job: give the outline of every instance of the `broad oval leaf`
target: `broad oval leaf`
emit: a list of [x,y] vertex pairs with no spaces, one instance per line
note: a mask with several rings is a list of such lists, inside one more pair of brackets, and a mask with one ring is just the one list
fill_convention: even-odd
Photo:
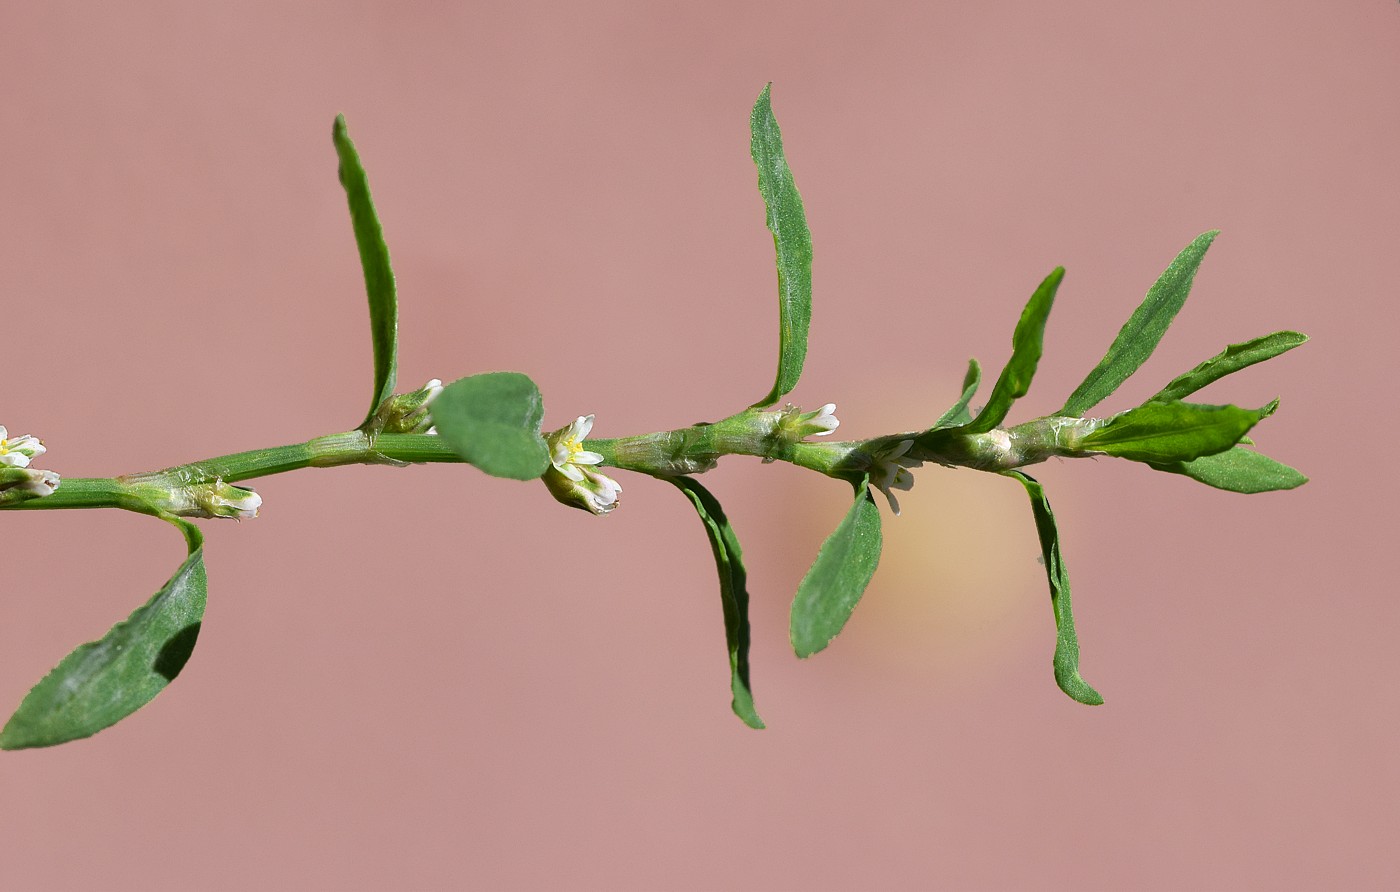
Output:
[[778,278],[780,321],[780,346],[778,367],[775,382],[769,394],[753,406],[762,407],[773,404],[795,387],[800,376],[805,358],[811,317],[811,276],[812,248],[802,200],[785,157],[780,130],[771,108],[771,82],[762,91],[751,112],[751,153],[757,169],[759,189],[765,203],[767,225],[774,238]]
[[1194,277],[1207,250],[1219,232],[1209,231],[1197,237],[1172,262],[1148,291],[1143,301],[1123,326],[1103,358],[1068,399],[1064,407],[1056,415],[1080,416],[1110,395],[1145,362],[1153,352],[1190,293]]
[[1242,369],[1277,356],[1305,343],[1308,339],[1306,335],[1291,331],[1280,331],[1242,343],[1229,345],[1219,354],[1201,363],[1191,370],[1176,378],[1149,400],[1153,402],[1167,402],[1183,399],[1217,380]]
[[523,480],[537,479],[550,465],[548,449],[540,431],[543,414],[542,396],[534,382],[525,375],[514,372],[493,372],[462,378],[446,386],[430,405],[430,414],[439,434],[458,456],[492,476]]
[[1149,463],[1153,469],[1183,475],[1215,488],[1238,493],[1251,494],[1292,489],[1307,483],[1308,479],[1304,474],[1267,456],[1242,446],[1236,446],[1226,451],[1190,460],[1167,463]]
[[874,574],[881,554],[882,538],[880,514],[869,488],[869,477],[865,476],[856,486],[854,503],[837,528],[823,544],[814,563],[799,585],[790,613],[790,637],[796,656],[805,658],[823,650],[843,628]]
[[1057,638],[1053,661],[1054,674],[1058,685],[1064,693],[1078,702],[1088,705],[1102,705],[1103,697],[1081,677],[1079,670],[1080,651],[1072,610],[1070,580],[1061,555],[1057,526],[1049,503],[1039,482],[1020,471],[1002,472],[1021,481],[1030,498],[1051,595],[1053,612],[1057,630]]
[[207,585],[200,532],[187,521],[169,519],[184,531],[190,553],[174,574],[152,598],[98,640],[78,646],[30,691],[0,733],[0,748],[8,750],[50,746],[90,736],[125,718],[150,701],[181,672],[196,642],[205,608]]
[[1257,423],[1272,412],[1272,404],[1256,411],[1231,405],[1208,405],[1173,402],[1147,404],[1111,417],[1081,441],[1084,449],[1137,461],[1156,463],[1184,462],[1230,449]]
[[1014,402],[1025,395],[1028,391],[1042,354],[1044,329],[1057,291],[1066,270],[1059,266],[1041,282],[1026,305],[1013,334],[1013,353],[996,382],[984,408],[963,430],[969,434],[984,433],[992,430],[1004,420]]
[[382,229],[370,192],[367,176],[356,149],[348,134],[344,115],[336,117],[333,129],[333,139],[339,160],[339,178],[346,192],[354,235],[363,270],[370,313],[374,366],[374,398],[365,420],[366,425],[372,422],[380,405],[392,396],[396,385],[397,339],[398,314],[395,279]]
[[748,654],[752,637],[748,614],[749,595],[746,586],[746,572],[738,539],[717,499],[695,479],[685,476],[666,478],[684,493],[696,509],[705,527],[718,572],[730,667],[733,712],[752,728],[762,729],[766,726],[755,710],[749,676]]

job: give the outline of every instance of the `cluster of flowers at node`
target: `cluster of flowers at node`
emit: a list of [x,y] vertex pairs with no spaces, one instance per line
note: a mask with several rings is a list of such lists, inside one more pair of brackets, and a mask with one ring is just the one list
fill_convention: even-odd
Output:
[[443,391],[443,382],[438,379],[431,379],[421,388],[415,391],[397,395],[386,401],[382,416],[384,421],[383,430],[388,433],[436,434],[436,429],[432,424],[429,412],[430,403]]
[[583,441],[592,430],[595,415],[579,417],[566,427],[547,435],[551,464],[543,476],[544,483],[557,500],[564,504],[586,510],[596,515],[605,515],[618,506],[622,487],[616,481],[596,470],[596,466],[604,461],[603,455],[583,449]]
[[797,441],[809,436],[827,436],[836,430],[840,423],[835,414],[836,406],[833,402],[822,406],[816,411],[803,413],[800,408],[790,405],[781,412],[778,421],[778,427],[790,440]]
[[0,425],[0,504],[48,495],[58,488],[60,481],[59,475],[51,471],[29,468],[32,460],[47,451],[41,441],[30,435],[10,437],[6,428]]
[[874,460],[869,472],[871,485],[879,489],[886,497],[894,514],[899,516],[900,508],[893,490],[908,491],[913,488],[914,478],[911,469],[922,467],[923,461],[907,455],[915,442],[911,439],[905,439],[887,445],[875,455]]

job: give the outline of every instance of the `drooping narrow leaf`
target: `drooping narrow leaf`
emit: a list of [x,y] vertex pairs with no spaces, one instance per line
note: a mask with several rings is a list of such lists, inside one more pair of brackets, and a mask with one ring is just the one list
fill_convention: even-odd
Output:
[[1300,472],[1267,456],[1242,446],[1237,446],[1224,452],[1200,457],[1193,460],[1150,464],[1154,469],[1186,476],[1213,487],[1228,491],[1247,494],[1293,489],[1307,482],[1308,478]]
[[549,452],[540,430],[544,410],[540,391],[530,378],[517,372],[493,372],[462,378],[446,386],[430,405],[430,415],[439,435],[464,460],[493,476],[523,480],[537,479],[550,465]]
[[814,563],[799,585],[790,613],[790,637],[796,656],[804,658],[823,650],[843,628],[875,572],[880,557],[882,541],[880,514],[869,488],[869,479],[867,475],[855,487],[854,503],[837,528],[823,544]]
[[1180,400],[1221,378],[1257,363],[1270,359],[1305,343],[1308,339],[1306,335],[1291,331],[1280,331],[1242,343],[1229,345],[1219,354],[1201,363],[1191,370],[1176,378],[1149,400],[1153,402],[1164,402]]
[[205,608],[207,585],[200,532],[192,523],[176,518],[166,518],[183,530],[189,555],[162,588],[152,598],[98,640],[80,645],[34,686],[0,732],[0,748],[8,750],[50,746],[93,735],[123,719],[149,702],[181,672],[196,642]]
[[1013,335],[1013,353],[996,382],[986,404],[976,418],[964,428],[964,432],[972,434],[989,432],[1004,420],[1014,402],[1027,393],[1042,354],[1044,329],[1054,298],[1065,272],[1064,267],[1058,267],[1041,282],[1024,308]]
[[1156,463],[1185,462],[1230,449],[1259,421],[1271,413],[1274,403],[1256,411],[1231,405],[1220,406],[1172,402],[1168,403],[1149,403],[1111,417],[1081,441],[1084,449],[1137,461]]
[[806,353],[811,314],[811,275],[812,249],[802,201],[784,154],[780,130],[771,108],[770,83],[761,92],[751,112],[751,153],[757,169],[759,189],[765,202],[767,225],[774,238],[778,279],[780,320],[779,359],[775,382],[769,394],[753,405],[760,407],[771,405],[794,388],[800,376]]
[[964,378],[962,394],[956,402],[941,416],[930,430],[935,430],[966,425],[973,419],[968,408],[980,384],[980,367],[976,359],[969,359],[969,366]]
[[1057,632],[1057,640],[1053,660],[1056,682],[1063,692],[1076,701],[1088,705],[1102,705],[1103,697],[1081,677],[1079,670],[1080,649],[1076,634],[1072,610],[1070,580],[1062,558],[1057,527],[1050,505],[1039,482],[1022,472],[1012,470],[1004,473],[1021,481],[1030,498],[1050,591]]
[[393,394],[396,383],[398,313],[395,282],[388,249],[371,195],[367,176],[355,147],[348,134],[345,118],[338,115],[333,128],[333,138],[339,160],[339,178],[346,192],[354,235],[361,261],[369,304],[374,365],[374,389],[372,402],[364,424],[371,423],[380,405]]
[[667,478],[683,492],[695,507],[705,527],[718,572],[731,674],[732,711],[752,728],[763,729],[765,725],[755,710],[749,678],[748,654],[751,636],[748,614],[749,597],[746,586],[746,572],[738,539],[717,499],[697,481],[689,476]]
[[1111,394],[1147,360],[1188,297],[1196,273],[1207,250],[1219,232],[1209,231],[1197,237],[1172,262],[1148,291],[1143,301],[1121,329],[1104,357],[1068,399],[1065,405],[1056,415],[1081,416]]

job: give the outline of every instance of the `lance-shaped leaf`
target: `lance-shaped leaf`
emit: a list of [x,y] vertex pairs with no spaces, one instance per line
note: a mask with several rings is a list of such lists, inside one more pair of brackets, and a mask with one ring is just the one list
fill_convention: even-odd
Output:
[[1087,705],[1100,705],[1104,702],[1100,694],[1081,677],[1079,670],[1080,649],[1076,634],[1072,610],[1070,580],[1061,555],[1057,526],[1049,503],[1039,482],[1020,471],[1002,472],[1021,481],[1030,499],[1049,585],[1055,622],[1057,629],[1057,640],[1053,660],[1054,674],[1058,685],[1070,698]]
[[1044,329],[1057,290],[1064,276],[1064,267],[1058,267],[1041,282],[1024,308],[1013,335],[1013,353],[996,382],[987,403],[977,417],[962,429],[970,434],[985,433],[998,426],[1005,418],[1014,402],[1025,395],[1028,391],[1042,354]]
[[339,178],[346,192],[354,235],[362,265],[370,313],[374,366],[374,391],[371,405],[365,420],[366,425],[372,422],[380,405],[393,395],[396,379],[398,313],[395,280],[381,226],[370,192],[366,173],[353,143],[348,135],[344,115],[337,116],[333,129],[333,138],[339,159]]
[[1242,446],[1236,446],[1226,451],[1201,457],[1192,460],[1150,464],[1154,469],[1186,476],[1213,487],[1228,491],[1247,494],[1293,489],[1307,482],[1308,478],[1300,472],[1267,456]]
[[1188,297],[1195,276],[1206,251],[1219,232],[1211,231],[1199,236],[1176,257],[1148,291],[1143,301],[1121,329],[1104,357],[1072,394],[1057,415],[1074,416],[1081,415],[1110,395],[1147,360]]
[[881,553],[882,539],[880,514],[870,491],[868,474],[855,487],[855,502],[835,531],[823,544],[814,563],[799,585],[790,613],[790,637],[796,656],[804,658],[823,650],[843,628],[875,572]]
[[749,678],[748,654],[751,636],[748,614],[749,597],[746,586],[746,572],[738,539],[717,499],[692,477],[666,477],[683,492],[695,507],[705,527],[718,572],[731,674],[732,711],[752,728],[763,729],[765,725],[755,710]]
[[93,735],[123,719],[153,699],[181,672],[195,644],[205,608],[207,587],[200,532],[192,523],[176,518],[166,518],[183,530],[189,554],[174,574],[152,598],[98,640],[77,647],[30,691],[0,733],[0,748],[8,750],[49,746]]
[[1222,406],[1172,402],[1168,403],[1150,403],[1111,417],[1081,441],[1084,449],[1137,461],[1153,463],[1189,462],[1200,457],[1222,452],[1236,445],[1256,423],[1271,413],[1276,402],[1255,411],[1227,404]]
[[774,238],[778,279],[780,320],[780,351],[775,383],[770,393],[754,405],[760,407],[771,405],[794,388],[800,376],[806,354],[811,315],[811,273],[812,249],[803,204],[784,154],[780,130],[771,108],[769,83],[761,92],[751,112],[751,150],[758,174],[758,183],[766,208],[767,225]]
[[1180,400],[1221,378],[1252,365],[1272,358],[1299,346],[1308,340],[1307,336],[1294,331],[1281,331],[1242,343],[1228,345],[1225,350],[1175,379],[1151,398],[1150,402],[1166,402]]
[[941,416],[929,431],[933,431],[962,426],[973,420],[968,407],[980,384],[980,367],[976,359],[969,359],[969,366],[964,378],[962,394],[956,402]]
[[462,378],[446,386],[430,405],[430,415],[439,435],[458,456],[492,476],[523,480],[537,479],[550,465],[549,450],[539,430],[544,412],[540,391],[531,379],[517,372],[493,372]]

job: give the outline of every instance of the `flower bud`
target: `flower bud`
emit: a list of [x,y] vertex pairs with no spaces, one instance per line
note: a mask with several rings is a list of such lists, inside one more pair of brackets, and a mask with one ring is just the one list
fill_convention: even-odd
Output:
[[9,504],[50,495],[61,483],[59,475],[51,471],[9,466],[0,466],[0,505]]
[[828,436],[840,425],[835,415],[836,405],[832,403],[824,405],[814,412],[803,413],[801,409],[795,406],[789,406],[783,410],[778,422],[778,428],[791,440],[795,442],[810,436]]
[[380,411],[384,420],[383,431],[387,433],[403,433],[432,434],[436,433],[429,415],[429,407],[432,402],[444,388],[440,379],[432,379],[418,390],[408,393],[396,395],[389,399]]
[[261,496],[255,491],[219,481],[212,483],[195,486],[188,489],[194,508],[175,512],[187,516],[242,519],[256,517],[262,502]]

